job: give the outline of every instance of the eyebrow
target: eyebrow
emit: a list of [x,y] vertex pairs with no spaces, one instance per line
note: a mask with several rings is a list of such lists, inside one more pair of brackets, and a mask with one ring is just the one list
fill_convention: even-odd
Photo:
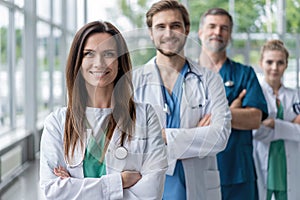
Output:
[[171,25],[179,25],[177,24],[181,25],[184,24],[180,21],[173,21],[175,22],[167,23],[159,23],[154,25],[154,27],[164,25],[170,24]]
[[84,47],[83,51],[95,51],[95,49],[85,48]]

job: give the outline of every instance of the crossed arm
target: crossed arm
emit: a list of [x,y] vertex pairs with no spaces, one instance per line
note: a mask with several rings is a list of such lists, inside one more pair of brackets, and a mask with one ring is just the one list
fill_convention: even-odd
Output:
[[[274,128],[275,126],[275,119],[273,118],[269,118],[265,119],[262,123],[264,125],[270,128]],[[300,115],[297,115],[291,122],[296,124],[300,124]]]
[[[203,119],[202,117],[198,124],[197,127],[209,126],[211,121],[211,114],[207,114],[203,116]],[[166,144],[167,144],[166,133],[165,134],[165,129],[162,129],[162,137],[165,143]]]
[[[128,188],[134,185],[142,178],[141,174],[137,171],[124,171],[120,173],[122,174],[121,175],[123,188],[124,189]],[[62,179],[68,178],[71,177],[67,170],[64,167],[60,166],[55,168],[54,168],[53,172],[56,176],[61,178]]]
[[257,129],[260,127],[262,116],[262,111],[256,108],[250,107],[242,108],[242,101],[246,94],[246,89],[244,89],[239,95],[232,103],[230,106],[231,113],[232,115],[232,119],[231,123],[233,128],[242,130],[246,130]]

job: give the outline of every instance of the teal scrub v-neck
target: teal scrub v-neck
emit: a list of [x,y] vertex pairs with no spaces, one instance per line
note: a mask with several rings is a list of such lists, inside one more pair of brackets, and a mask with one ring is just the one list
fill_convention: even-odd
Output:
[[[170,95],[165,87],[163,92],[165,92],[166,99],[166,103],[168,104],[170,111],[170,116],[168,113],[167,118],[167,128],[180,128],[180,109],[182,94],[182,86],[184,78],[184,75],[187,73],[188,69],[188,65],[186,62],[180,73],[173,88],[172,94]],[[183,166],[181,161],[177,160],[173,176],[166,175],[165,187],[164,189],[163,200],[186,200],[186,195],[185,178]]]
[[106,174],[106,167],[104,159],[102,160],[104,161],[100,162],[104,149],[105,140],[105,136],[106,134],[104,133],[98,145],[93,135],[91,135],[87,145],[83,162],[83,165],[84,177],[98,178]]

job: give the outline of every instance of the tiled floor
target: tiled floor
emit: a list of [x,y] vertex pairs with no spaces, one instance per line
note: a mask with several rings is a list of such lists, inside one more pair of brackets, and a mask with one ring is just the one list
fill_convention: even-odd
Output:
[[39,176],[38,178],[39,170],[39,161],[38,159],[34,161],[33,161],[27,169],[14,181],[12,185],[11,185],[4,191],[0,194],[0,199],[3,200],[44,200],[41,195],[39,185]]

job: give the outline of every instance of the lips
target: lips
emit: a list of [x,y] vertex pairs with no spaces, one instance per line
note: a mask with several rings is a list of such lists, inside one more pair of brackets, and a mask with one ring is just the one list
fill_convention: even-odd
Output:
[[210,37],[212,38],[208,38],[212,41],[212,40],[217,41],[223,43],[223,39],[220,37]]
[[179,40],[177,39],[169,39],[171,40],[166,40],[162,41],[162,43],[167,44],[173,44],[177,42]]
[[93,76],[97,78],[101,78],[110,72],[106,71],[101,72],[97,71],[90,71],[90,72]]

